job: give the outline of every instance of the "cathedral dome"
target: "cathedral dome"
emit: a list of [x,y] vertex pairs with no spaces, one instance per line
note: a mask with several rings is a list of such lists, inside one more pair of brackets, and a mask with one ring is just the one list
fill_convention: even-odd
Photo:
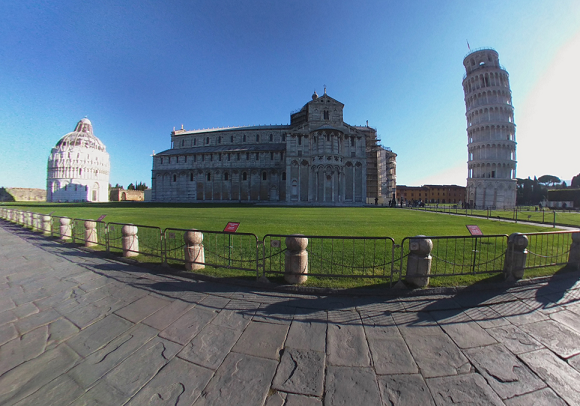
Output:
[[86,118],[82,118],[77,124],[74,131],[67,134],[58,141],[55,147],[60,150],[69,150],[78,147],[93,149],[105,152],[106,150],[104,144],[94,135],[91,122]]

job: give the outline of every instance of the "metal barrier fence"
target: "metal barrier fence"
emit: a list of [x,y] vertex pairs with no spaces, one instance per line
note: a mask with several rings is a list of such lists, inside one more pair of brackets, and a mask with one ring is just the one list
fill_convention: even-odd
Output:
[[[506,235],[405,237],[399,246],[391,237],[300,236],[296,235],[267,234],[260,242],[256,235],[248,233],[229,233],[218,231],[167,228],[163,231],[157,227],[119,223],[107,223],[91,220],[51,216],[50,235],[60,238],[61,218],[69,219],[69,238],[78,243],[91,242],[106,247],[107,251],[119,251],[156,257],[165,262],[174,261],[189,264],[193,263],[219,268],[242,270],[255,273],[257,277],[282,275],[286,274],[286,260],[297,253],[307,253],[307,273],[294,275],[339,278],[373,278],[389,280],[391,284],[406,276],[410,255],[421,255],[413,246],[413,240],[431,239],[432,247],[426,255],[431,255],[430,277],[483,274],[503,272],[507,261],[514,258],[516,250],[509,251],[511,238]],[[578,245],[580,240],[572,237],[577,231],[523,233],[527,238],[527,249],[522,243],[520,252],[526,255],[522,264],[526,269],[548,267],[573,263],[580,269]],[[33,225],[31,212],[2,209],[0,217],[29,228]],[[289,251],[285,240],[289,238],[308,238],[307,245],[296,252],[296,245]],[[203,259],[200,255],[192,261],[188,247],[196,244],[203,249]],[[86,222],[94,223],[97,236],[94,240],[86,234]],[[192,232],[197,235],[195,244],[183,237]],[[44,223],[37,222],[35,228],[43,228]],[[47,215],[36,215],[39,222]]]
[[[88,243],[101,246],[107,248],[107,225],[105,222],[88,219],[72,219],[71,223],[72,225],[72,235],[73,243]],[[93,223],[91,229],[92,231],[87,234],[87,222]]]
[[[107,239],[109,251],[126,251],[138,255],[144,255],[163,259],[163,234],[159,227],[140,225],[117,223],[107,223],[108,237]],[[123,236],[123,227],[131,227],[132,233],[127,236]],[[123,246],[123,237],[129,240],[126,247]]]
[[399,273],[399,269],[395,269],[396,255],[395,249],[396,245],[393,239],[389,237],[352,237],[330,236],[305,236],[269,234],[263,238],[263,275],[283,275],[285,271],[285,254],[287,250],[285,241],[286,237],[299,237],[308,239],[306,250],[308,254],[308,276],[333,277],[375,278],[387,278],[392,282]]
[[[508,239],[508,235],[487,235],[483,236],[435,236],[423,237],[419,239],[431,239],[433,246],[431,253],[431,277],[442,276],[469,275],[503,272],[505,255]],[[401,244],[401,269],[407,270],[406,261],[411,250],[410,243],[419,237],[405,237]]]
[[[254,272],[258,276],[258,239],[256,235],[249,233],[230,233],[219,231],[195,230],[195,232],[201,234],[203,239],[201,245],[203,248],[203,256],[197,255],[194,262],[198,264],[206,265],[218,268],[236,269],[240,270]],[[165,228],[164,233],[164,241],[165,261],[170,261],[187,262],[185,256],[185,252],[187,245],[184,238],[185,234],[194,230],[188,229]]]
[[578,234],[580,231],[575,232],[565,231],[558,232],[536,233],[521,233],[527,236],[528,240],[526,265],[525,268],[539,268],[560,265],[564,265],[568,263],[573,234]]

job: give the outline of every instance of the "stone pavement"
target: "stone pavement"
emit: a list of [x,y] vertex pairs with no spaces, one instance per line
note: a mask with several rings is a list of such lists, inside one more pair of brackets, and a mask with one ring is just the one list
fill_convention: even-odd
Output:
[[262,291],[258,289],[182,278],[174,275],[160,274],[59,243],[2,221],[0,225],[0,405],[267,405],[510,405],[580,405],[580,285],[574,272],[559,275],[541,283],[488,290],[467,289],[455,294],[428,294],[399,296],[326,296]]

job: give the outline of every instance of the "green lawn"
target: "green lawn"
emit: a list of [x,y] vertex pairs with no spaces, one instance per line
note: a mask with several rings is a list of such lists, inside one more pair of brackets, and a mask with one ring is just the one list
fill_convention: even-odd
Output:
[[[161,204],[124,202],[94,204],[4,203],[3,207],[14,208],[40,213],[84,219],[96,219],[103,214],[107,215],[104,221],[111,223],[130,223],[164,228],[195,229],[220,232],[229,221],[241,222],[238,233],[254,233],[260,241],[268,234],[301,234],[316,236],[390,237],[400,245],[404,238],[422,234],[429,236],[469,236],[466,224],[477,224],[485,235],[555,231],[551,228],[502,221],[396,208],[271,207],[248,205],[221,205]],[[393,258],[392,243],[388,240],[350,240],[311,238],[309,242],[309,272],[347,276],[331,278],[310,276],[307,285],[338,288],[383,287],[390,277]],[[434,240],[431,286],[453,286],[498,280],[498,273],[484,273],[502,268],[502,254],[505,250],[505,236],[495,239],[482,239],[478,246],[473,246],[473,240]],[[229,265],[255,270],[255,241],[241,234],[231,237],[218,233],[204,233],[205,262],[218,265],[199,272],[214,276],[256,278],[256,271],[228,269]],[[284,272],[284,246],[282,237],[266,237],[264,247],[267,258],[264,263],[267,276],[273,281],[282,282],[281,275],[274,272]],[[170,253],[168,263],[183,270],[183,233],[169,232],[165,242]],[[481,274],[438,276],[469,272],[475,251],[478,263],[475,270]],[[395,247],[394,268],[400,268],[401,248]],[[350,275],[383,275],[387,278],[354,279]],[[115,226],[110,235],[120,244],[120,227]],[[136,259],[146,262],[160,262],[158,258],[141,255]],[[147,229],[140,230],[141,246],[147,244]],[[531,270],[526,276],[544,275],[544,271]],[[157,253],[153,236],[150,240],[151,252]],[[561,252],[569,242],[561,241],[558,248]],[[408,254],[408,240],[403,246],[403,255]],[[273,245],[271,240],[279,240],[279,244]],[[111,251],[121,252],[119,246]],[[406,260],[402,265],[404,275]]]

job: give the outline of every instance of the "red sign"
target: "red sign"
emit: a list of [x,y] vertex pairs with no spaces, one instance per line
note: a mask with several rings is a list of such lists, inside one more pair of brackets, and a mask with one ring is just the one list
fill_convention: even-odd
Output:
[[483,235],[483,233],[477,225],[465,225],[472,236],[476,236]]
[[102,221],[107,215],[105,214],[103,215],[102,215],[96,220],[98,221]]
[[240,224],[239,222],[228,222],[228,223],[224,229],[223,231],[225,232],[229,232],[234,233],[236,232]]

